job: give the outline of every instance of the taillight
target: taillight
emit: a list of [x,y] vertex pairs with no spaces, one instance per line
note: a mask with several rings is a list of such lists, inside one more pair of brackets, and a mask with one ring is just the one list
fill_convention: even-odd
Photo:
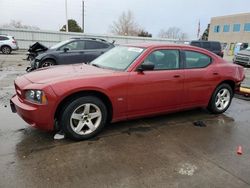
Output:
[[14,37],[12,37],[13,41],[12,39],[12,43],[16,44],[17,43]]

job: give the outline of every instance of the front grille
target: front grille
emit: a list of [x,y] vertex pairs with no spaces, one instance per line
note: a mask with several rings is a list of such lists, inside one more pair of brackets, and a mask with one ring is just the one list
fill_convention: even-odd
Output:
[[246,65],[249,61],[249,57],[247,56],[245,56],[237,55],[235,59],[236,62],[242,63],[246,63]]

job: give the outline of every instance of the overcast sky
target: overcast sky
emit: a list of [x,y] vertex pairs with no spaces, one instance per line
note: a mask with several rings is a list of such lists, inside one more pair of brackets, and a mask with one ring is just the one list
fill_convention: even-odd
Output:
[[[205,29],[210,20],[211,17],[240,13],[250,12],[250,0],[164,0],[126,0],[122,1],[116,0],[85,0],[85,33],[102,34],[106,34],[110,33],[110,27],[113,21],[117,20],[123,11],[131,10],[134,14],[137,23],[147,31],[151,33],[156,37],[161,29],[166,29],[173,26],[181,28],[183,32],[187,33],[190,39],[194,39],[197,34],[197,30],[199,19],[201,24],[201,33]],[[65,0],[0,0],[0,25],[8,23],[12,20],[19,20],[24,24],[37,26],[41,29],[46,30],[53,30],[58,31],[61,26],[65,23]],[[80,26],[82,25],[82,0],[68,0],[68,17],[77,20]]]

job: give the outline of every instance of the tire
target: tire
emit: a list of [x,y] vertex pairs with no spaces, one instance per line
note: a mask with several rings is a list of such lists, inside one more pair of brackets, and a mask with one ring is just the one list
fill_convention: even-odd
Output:
[[2,53],[5,54],[10,54],[12,50],[9,46],[3,46],[1,49]]
[[56,64],[54,60],[50,59],[44,59],[46,60],[42,61],[40,68],[45,67],[54,66]]
[[81,140],[85,140],[95,136],[96,135],[101,131],[105,124],[107,120],[107,109],[105,105],[99,98],[92,96],[86,96],[78,98],[71,100],[71,101],[65,105],[59,122],[61,127],[65,134],[68,138],[79,141]]
[[208,109],[211,113],[218,114],[224,113],[229,107],[231,103],[233,96],[233,91],[230,85],[224,83],[224,84],[219,85],[215,90],[214,93],[213,93],[208,106]]

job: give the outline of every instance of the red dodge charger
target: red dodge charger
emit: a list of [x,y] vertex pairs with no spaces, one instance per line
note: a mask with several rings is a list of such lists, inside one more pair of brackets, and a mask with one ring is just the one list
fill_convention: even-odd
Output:
[[83,140],[95,136],[107,123],[153,115],[200,107],[204,107],[213,113],[222,113],[226,111],[230,105],[234,92],[239,89],[240,85],[244,78],[244,71],[242,67],[226,62],[220,57],[204,49],[190,46],[167,44],[148,44],[143,44],[119,46],[112,49],[89,64],[77,64],[73,65],[49,67],[32,72],[19,77],[15,81],[15,85],[16,93],[11,100],[11,107],[13,112],[17,112],[27,123],[35,127],[46,130],[63,130],[67,137],[77,140]]

